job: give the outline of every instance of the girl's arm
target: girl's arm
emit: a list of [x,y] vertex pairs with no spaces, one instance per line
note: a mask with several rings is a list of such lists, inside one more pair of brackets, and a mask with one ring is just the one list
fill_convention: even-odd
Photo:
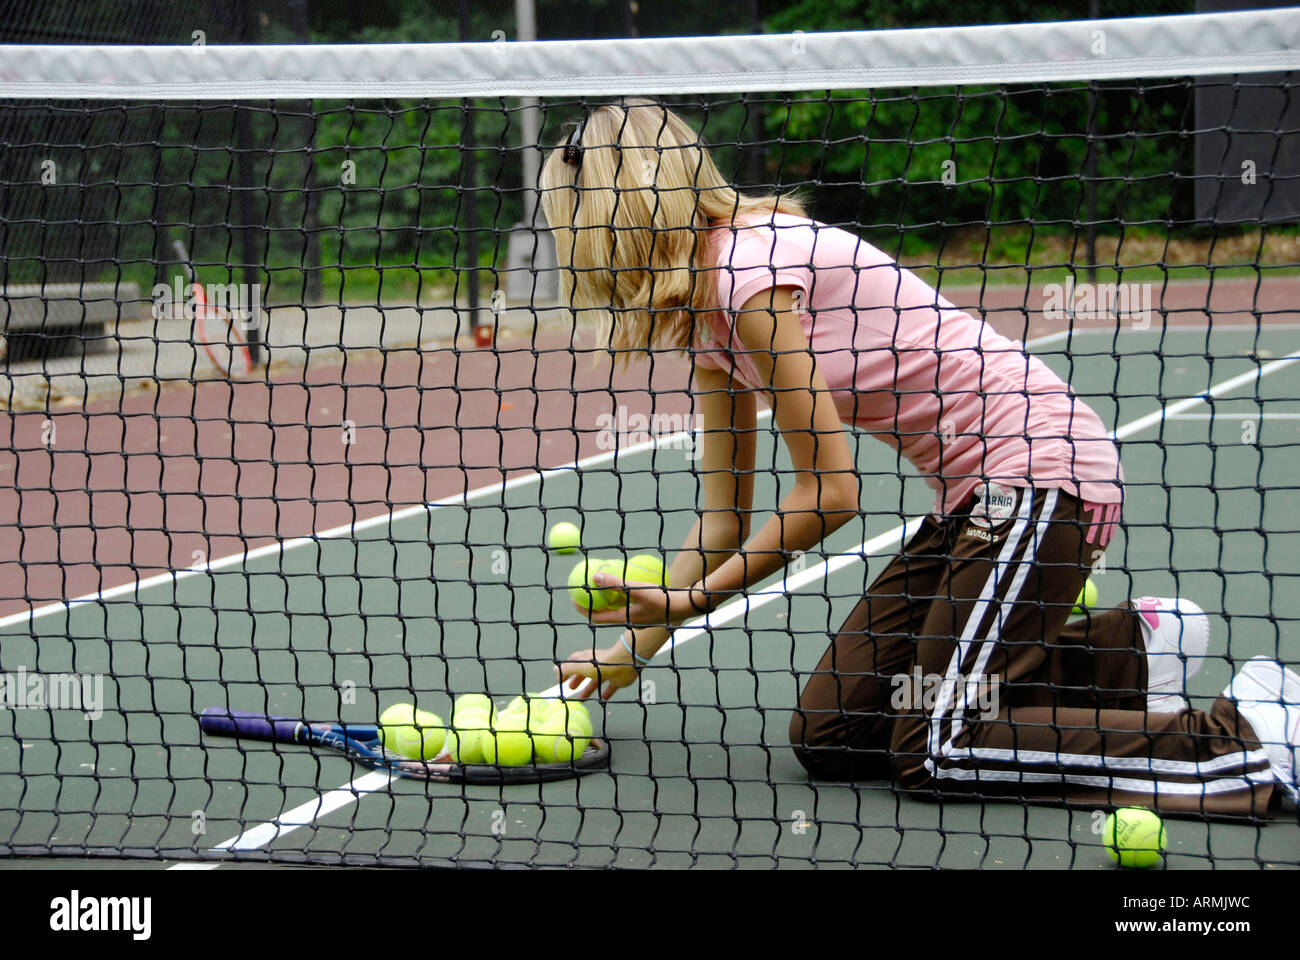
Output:
[[818,368],[799,319],[793,288],[781,287],[754,295],[743,307],[737,319],[736,332],[769,389],[774,416],[797,472],[794,486],[776,510],[739,553],[700,579],[689,593],[690,611],[716,608],[725,598],[756,584],[782,569],[794,553],[809,551],[859,512],[859,479],[843,426],[823,375]]
[[[707,570],[688,590],[630,584],[628,607],[591,614],[592,623],[677,623],[718,606],[725,598],[761,581],[784,567],[793,553],[808,551],[858,513],[860,484],[838,412],[801,326],[792,288],[781,287],[755,295],[742,307],[736,322],[737,334],[767,386],[775,418],[796,470],[795,484],[776,511],[740,551],[715,568]],[[601,586],[623,587],[619,580],[598,574],[594,582]]]
[[[696,368],[695,387],[702,426],[700,438],[701,448],[697,469],[703,494],[703,509],[672,565],[669,574],[669,583],[693,584],[735,554],[748,535],[752,505],[757,404],[753,393],[736,385],[725,372]],[[646,658],[660,648],[668,633],[661,630],[663,637],[645,652],[637,645],[637,653]]]
[[[702,429],[695,442],[701,444],[697,470],[703,493],[703,509],[669,568],[669,583],[693,584],[734,556],[749,532],[755,451],[756,405],[754,394],[735,385],[727,373],[696,367],[694,381]],[[557,669],[561,684],[573,678],[600,682],[602,696],[606,699],[622,687],[635,682],[638,672],[631,650],[642,660],[648,659],[666,643],[672,631],[663,625],[628,629],[610,648],[577,652]],[[585,696],[595,691],[595,683],[584,683],[578,695]]]

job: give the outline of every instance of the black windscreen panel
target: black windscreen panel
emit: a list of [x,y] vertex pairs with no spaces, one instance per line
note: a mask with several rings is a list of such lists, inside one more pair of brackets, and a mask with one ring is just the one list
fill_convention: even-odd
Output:
[[[1296,77],[1282,73],[1257,73],[1199,79],[1196,92],[1196,219],[1221,223],[1261,221],[1280,222],[1300,220],[1300,99],[1290,85]],[[1198,13],[1291,6],[1283,3],[1236,2],[1232,0],[1199,0]]]

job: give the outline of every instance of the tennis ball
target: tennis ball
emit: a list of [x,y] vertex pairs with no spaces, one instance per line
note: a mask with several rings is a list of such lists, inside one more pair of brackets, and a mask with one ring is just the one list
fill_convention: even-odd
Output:
[[416,709],[413,704],[403,703],[390,706],[381,714],[379,731],[381,743],[387,749],[409,759],[430,760],[437,756],[443,749],[447,734],[443,721],[436,715],[429,712]]
[[381,727],[396,727],[413,721],[416,708],[412,703],[398,703],[387,708],[380,714],[379,723]]
[[663,562],[657,556],[650,554],[638,554],[630,558],[624,566],[621,579],[632,582],[644,582],[668,586],[668,574]]
[[585,706],[578,702],[554,699],[543,701],[535,719],[528,726],[533,736],[533,745],[539,761],[547,763],[558,762],[566,763],[586,751],[592,732],[591,720]]
[[455,761],[468,764],[483,762],[483,757],[481,741],[484,730],[476,729],[453,730],[448,731],[444,747],[445,752]]
[[1161,818],[1152,811],[1137,806],[1117,809],[1108,816],[1103,826],[1103,840],[1110,858],[1124,867],[1145,868],[1158,864],[1167,848],[1166,831]]
[[499,711],[497,715],[497,720],[507,715],[526,714],[528,709],[529,699],[523,696],[517,696],[510,701],[504,710]]
[[551,708],[552,700],[535,694],[517,697],[511,701],[507,708],[499,714],[494,724],[497,729],[518,730],[528,730],[535,721]]
[[453,706],[451,717],[453,726],[458,728],[461,724],[459,718],[469,716],[473,714],[486,714],[490,722],[495,715],[495,704],[486,694],[466,694],[457,698]]
[[529,763],[533,755],[533,743],[527,731],[527,723],[524,715],[519,713],[499,715],[497,725],[494,729],[483,732],[480,739],[484,762],[504,766],[517,766]]
[[610,560],[588,559],[578,563],[571,572],[568,579],[569,592],[573,600],[580,608],[598,612],[608,609],[626,600],[624,596],[619,590],[596,588],[592,580],[596,573],[606,573],[616,576],[622,571],[610,569]]
[[1072,611],[1072,615],[1079,616],[1085,614],[1085,608],[1094,608],[1098,600],[1098,589],[1091,579],[1087,579]]
[[566,555],[574,553],[581,545],[580,530],[576,525],[570,522],[560,522],[551,527],[548,538],[548,546],[559,554]]
[[454,759],[462,763],[483,763],[483,737],[491,729],[492,719],[488,712],[478,702],[470,701],[467,707],[461,707],[453,713],[452,730],[447,734],[446,749]]
[[565,699],[558,701],[564,704],[569,713],[580,715],[586,722],[589,727],[591,724],[590,714],[587,705],[579,700],[571,700]]
[[533,756],[533,745],[530,736],[525,732],[503,731],[487,731],[480,737],[484,763],[505,766],[521,766],[529,763]]
[[493,718],[488,713],[475,710],[458,712],[452,725],[453,729],[463,732],[488,729],[492,726]]
[[527,729],[533,733],[554,716],[556,710],[562,706],[559,700],[552,698],[532,698],[526,718]]

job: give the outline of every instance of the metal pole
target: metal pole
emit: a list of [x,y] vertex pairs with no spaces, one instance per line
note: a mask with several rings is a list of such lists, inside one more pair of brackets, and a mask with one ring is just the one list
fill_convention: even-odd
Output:
[[[253,140],[249,108],[235,104],[236,182],[238,189],[235,202],[238,217],[242,223],[238,229],[240,259],[244,262],[240,274],[243,282],[250,287],[261,282],[262,265],[270,251],[261,249],[254,226],[253,195],[254,189]],[[245,0],[238,0],[235,6],[238,34],[242,42],[249,44],[255,42],[256,36],[252,11]],[[262,359],[261,316],[250,316],[246,332],[246,340],[252,365],[256,366]]]
[[[1087,219],[1086,238],[1087,275],[1090,283],[1095,283],[1097,258],[1096,245],[1096,182],[1097,172],[1096,119],[1098,107],[1098,95],[1096,83],[1091,83],[1089,92],[1088,142],[1086,157],[1085,182]],[[1095,20],[1100,19],[1100,0],[1089,0],[1089,18]]]
[[[304,239],[303,259],[304,281],[304,295],[309,304],[321,303],[323,295],[323,287],[321,269],[321,241],[318,212],[319,199],[315,179],[316,137],[316,122],[314,116],[305,121],[305,149],[302,174],[304,199],[302,224]],[[307,0],[289,0],[290,21],[296,40],[303,44],[310,43],[309,22]]]
[[[476,219],[477,208],[476,183],[475,123],[473,100],[462,100],[463,117],[462,140],[463,147],[460,183],[462,193],[461,222],[464,228],[467,265],[465,273],[468,284],[468,307],[471,328],[478,339],[481,335],[477,329],[479,321],[478,257],[479,253],[479,241]],[[471,41],[470,8],[469,0],[459,0],[459,32],[462,43]]]
[[[535,228],[538,215],[540,156],[538,143],[540,134],[540,112],[538,98],[526,97],[520,100],[521,154],[524,213],[524,226],[530,229]],[[534,0],[516,0],[517,41],[530,42],[537,39]]]
[[[762,189],[765,176],[766,162],[765,149],[762,143],[765,133],[765,108],[760,95],[755,93],[755,102],[749,105],[749,114],[750,118],[748,136],[752,139],[746,147],[747,173],[751,188]],[[750,0],[750,32],[755,35],[762,34],[763,28],[759,0]]]

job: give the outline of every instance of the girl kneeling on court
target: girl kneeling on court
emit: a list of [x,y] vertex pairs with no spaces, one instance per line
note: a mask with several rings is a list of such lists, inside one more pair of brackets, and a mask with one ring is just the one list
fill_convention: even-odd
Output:
[[[696,408],[703,422],[699,468],[704,508],[669,570],[673,590],[604,578],[598,585],[628,588],[628,607],[590,615],[593,622],[633,624],[611,647],[580,652],[558,667],[562,679],[583,678],[582,694],[614,695],[667,641],[672,627],[763,581],[859,514],[859,481],[844,423],[884,440],[887,466],[907,459],[937,493],[934,508],[854,609],[808,679],[789,725],[795,756],[814,777],[838,780],[892,777],[899,788],[921,797],[992,796],[1089,804],[1138,804],[1172,812],[1262,815],[1296,792],[1295,753],[1300,724],[1300,678],[1272,660],[1251,660],[1208,712],[1189,709],[1182,687],[1209,647],[1209,620],[1187,600],[1148,598],[1066,623],[1092,563],[1113,537],[1124,496],[1116,446],[1099,419],[1046,365],[851,233],[811,220],[789,196],[743,196],[725,181],[690,125],[650,100],[594,109],[548,158],[542,174],[543,205],[557,242],[566,301],[583,318],[598,318],[616,361],[626,362],[656,350],[687,351],[693,359]],[[750,531],[758,397],[769,403],[797,475],[774,515]]]

